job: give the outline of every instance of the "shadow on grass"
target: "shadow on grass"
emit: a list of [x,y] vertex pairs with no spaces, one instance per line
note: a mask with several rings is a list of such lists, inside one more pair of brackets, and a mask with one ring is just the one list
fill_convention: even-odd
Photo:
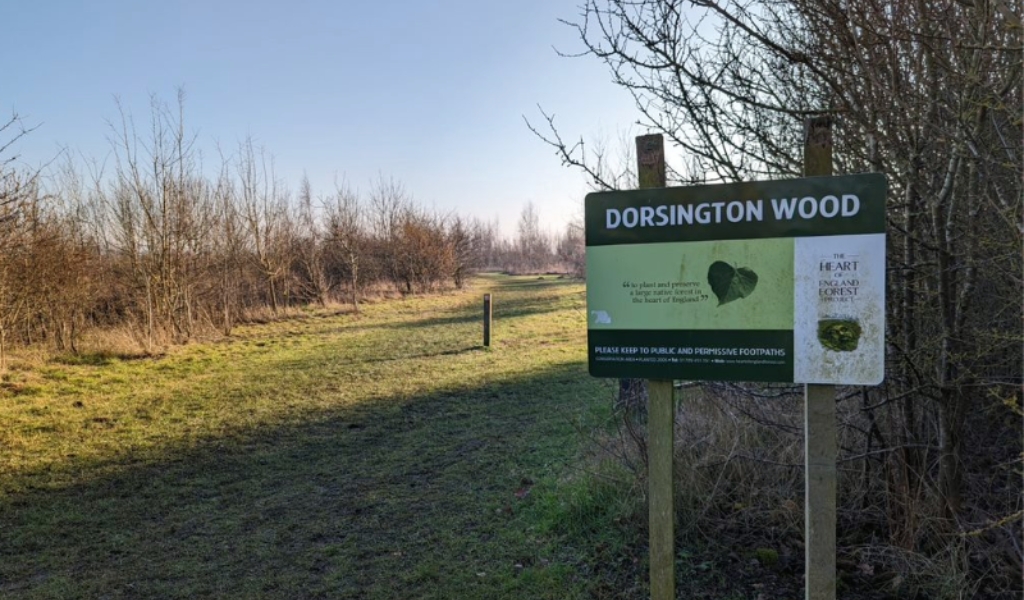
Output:
[[162,358],[163,354],[147,353],[142,351],[136,352],[91,351],[74,353],[70,352],[59,354],[51,358],[49,362],[72,366],[105,366],[115,362]]
[[[579,387],[587,381],[584,364],[572,363],[493,385],[408,398],[395,398],[324,412],[303,423],[225,433],[220,437],[162,451],[158,457],[127,454],[107,463],[82,465],[77,485],[0,496],[0,596],[7,598],[174,598],[197,597],[326,598],[501,597],[522,568],[542,564],[536,555],[538,544],[515,523],[516,489],[571,460],[579,441],[571,423],[594,412],[593,401],[577,398]],[[527,590],[507,597],[541,597]]]
[[447,356],[455,356],[475,351],[483,351],[483,345],[472,345],[459,348],[412,354],[405,354],[397,356],[393,356],[373,357],[359,360],[337,361],[336,364],[340,366],[355,364],[398,362],[428,358],[435,358]]
[[[373,328],[408,329],[417,329],[426,327],[473,324],[482,324],[482,308],[473,310],[460,309],[456,314],[436,317],[377,325]],[[501,304],[496,303],[493,309],[492,316],[495,321],[534,316],[565,310],[565,306],[557,304],[558,300],[550,302],[513,301]]]
[[[566,299],[562,297],[538,298],[526,294],[537,290],[534,289],[513,291],[512,295],[504,296],[500,293],[503,288],[532,287],[556,288],[574,284],[573,282],[546,280],[542,282],[505,282],[492,288],[493,300],[492,316],[496,321],[535,316],[565,310]],[[417,329],[427,327],[465,325],[482,322],[483,311],[482,293],[479,302],[474,300],[454,310],[446,311],[444,315],[411,320],[407,319],[388,323],[363,324],[354,320],[337,327],[339,331],[371,330],[382,329]],[[581,291],[578,299],[582,311],[584,298]]]

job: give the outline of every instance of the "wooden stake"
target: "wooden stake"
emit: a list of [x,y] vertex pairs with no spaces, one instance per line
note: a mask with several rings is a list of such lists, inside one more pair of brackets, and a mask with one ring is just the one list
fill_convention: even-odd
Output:
[[[834,600],[836,596],[836,530],[837,474],[836,463],[837,441],[835,399],[837,391],[833,385],[808,385],[805,390],[805,600]],[[804,142],[804,176],[832,176],[832,125],[830,117],[812,117],[805,121]]]
[[492,309],[491,294],[484,294],[483,299],[483,347],[490,347],[492,318]]
[[806,588],[805,599],[810,600],[834,600],[836,596],[836,519],[837,495],[835,397],[835,387],[831,385],[805,385],[805,560]]
[[[647,382],[648,394],[648,486],[649,508],[650,587],[652,600],[670,600],[675,597],[674,552],[674,417],[673,382],[669,380],[651,380]],[[659,134],[637,136],[636,143],[639,188],[666,187],[666,171],[663,136]],[[640,386],[620,386],[635,389]]]

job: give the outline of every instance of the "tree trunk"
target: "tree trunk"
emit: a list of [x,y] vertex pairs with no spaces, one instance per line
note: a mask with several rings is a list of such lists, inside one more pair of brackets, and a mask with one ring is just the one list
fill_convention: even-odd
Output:
[[272,312],[276,315],[278,313],[279,309],[275,279],[273,276],[269,276],[268,279],[271,301]]
[[358,265],[354,259],[351,263],[352,281],[352,302],[355,314],[359,314],[358,291]]
[[148,275],[146,278],[146,301],[147,323],[146,352],[151,354],[154,342],[154,310],[151,285]]
[[0,373],[7,371],[7,351],[6,347],[7,329],[5,324],[0,320]]
[[960,464],[961,444],[961,431],[963,422],[962,397],[954,386],[943,387],[940,411],[939,428],[940,459],[939,466],[939,485],[948,518],[955,518],[962,511],[962,497],[961,492],[963,471]]

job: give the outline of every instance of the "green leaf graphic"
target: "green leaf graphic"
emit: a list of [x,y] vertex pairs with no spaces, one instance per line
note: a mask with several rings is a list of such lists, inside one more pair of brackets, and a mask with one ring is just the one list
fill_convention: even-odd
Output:
[[836,351],[846,352],[856,350],[862,333],[862,328],[856,320],[844,319],[825,319],[818,322],[818,339],[825,348]]
[[718,306],[749,296],[754,290],[758,281],[758,275],[750,269],[745,267],[735,268],[724,261],[716,261],[709,266],[708,281],[713,292],[719,300]]

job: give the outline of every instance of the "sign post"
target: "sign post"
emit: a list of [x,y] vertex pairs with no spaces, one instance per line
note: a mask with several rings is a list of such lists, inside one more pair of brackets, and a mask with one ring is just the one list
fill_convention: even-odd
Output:
[[654,599],[673,597],[672,425],[674,420],[671,379],[806,383],[806,479],[807,599],[832,600],[835,596],[836,452],[835,385],[878,385],[884,377],[886,179],[874,173],[830,177],[831,169],[831,137],[829,120],[808,121],[805,163],[809,177],[785,180],[591,193],[585,202],[589,371],[595,377],[649,379],[651,588]]
[[[835,402],[836,392],[834,385],[805,384],[805,600],[834,600],[836,596],[836,581],[837,439]],[[805,120],[804,176],[832,176],[832,142],[831,121],[830,117],[816,117]]]
[[[674,427],[675,417],[672,379],[652,379],[647,382],[648,394],[648,468],[650,589],[652,600],[670,600],[675,597],[674,548],[675,513],[674,508]],[[636,141],[639,189],[664,188],[666,181],[666,171],[663,136],[659,134],[637,136]]]

